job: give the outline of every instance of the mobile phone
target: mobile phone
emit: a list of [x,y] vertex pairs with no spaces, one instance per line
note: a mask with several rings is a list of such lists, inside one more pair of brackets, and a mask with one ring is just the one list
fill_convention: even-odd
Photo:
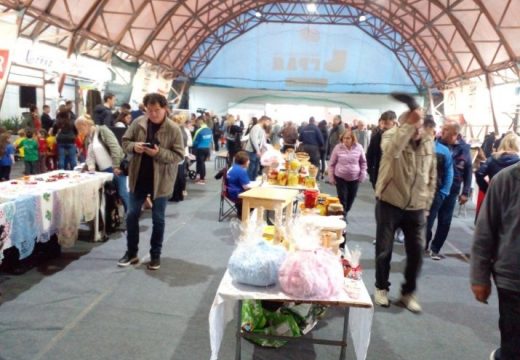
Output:
[[151,143],[145,143],[147,142],[143,143],[143,146],[150,148],[154,148],[154,145]]

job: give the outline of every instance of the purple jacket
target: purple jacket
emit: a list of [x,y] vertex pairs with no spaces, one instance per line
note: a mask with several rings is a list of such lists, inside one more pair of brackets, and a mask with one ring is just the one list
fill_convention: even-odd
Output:
[[334,175],[347,181],[353,181],[357,180],[362,183],[366,179],[367,164],[363,147],[359,144],[352,145],[350,151],[346,146],[341,143],[335,146],[331,155],[328,174],[331,183],[335,183]]

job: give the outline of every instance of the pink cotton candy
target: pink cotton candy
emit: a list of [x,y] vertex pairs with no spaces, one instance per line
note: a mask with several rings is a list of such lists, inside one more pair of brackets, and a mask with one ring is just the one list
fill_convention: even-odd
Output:
[[343,286],[343,269],[339,258],[328,250],[320,249],[304,251],[302,250],[290,254],[286,259],[282,265],[279,272],[279,282],[283,291],[288,294],[299,299],[311,298],[326,299],[340,292]]

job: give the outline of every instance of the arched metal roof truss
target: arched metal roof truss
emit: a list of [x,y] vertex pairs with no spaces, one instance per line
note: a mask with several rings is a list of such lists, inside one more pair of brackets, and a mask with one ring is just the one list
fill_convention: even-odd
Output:
[[[204,50],[211,50],[208,54],[213,54],[216,44],[221,46],[231,38],[263,21],[354,24],[394,51],[416,83],[430,82],[438,87],[445,87],[471,77],[492,74],[497,81],[518,81],[520,56],[520,0],[318,0],[319,16],[301,12],[302,2],[291,0],[276,1],[262,0],[30,0],[0,0],[0,12],[12,9],[25,11],[20,34],[68,49],[69,53],[84,53],[103,58],[114,52],[162,66],[180,75],[186,69],[196,73],[207,57]],[[354,14],[366,13],[367,19],[363,24],[355,24]],[[260,20],[250,15],[258,10],[270,15]]]

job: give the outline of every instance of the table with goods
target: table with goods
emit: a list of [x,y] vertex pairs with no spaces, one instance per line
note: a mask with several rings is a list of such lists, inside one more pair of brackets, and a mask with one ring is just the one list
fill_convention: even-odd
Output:
[[[261,215],[248,217],[241,223],[232,223],[232,232],[237,245],[229,260],[227,269],[217,290],[209,316],[209,324],[211,351],[211,360],[217,360],[226,324],[235,317],[237,341],[235,351],[235,360],[241,359],[241,343],[243,337],[257,345],[277,348],[289,341],[301,341],[340,347],[339,360],[346,360],[347,332],[350,333],[357,360],[365,360],[368,348],[373,314],[372,301],[362,279],[362,272],[359,262],[361,253],[357,246],[349,251],[348,246],[340,247],[346,227],[343,215],[343,209],[337,198],[319,192],[315,186],[304,191],[302,202],[295,213],[287,211],[288,205],[281,203],[275,206],[275,224],[270,226],[265,224]],[[340,339],[318,339],[306,336],[331,306],[342,308],[343,315],[343,330]],[[297,189],[279,188],[281,199],[287,191],[286,202],[299,198]],[[275,189],[267,187],[259,187],[257,192]]]
[[102,239],[98,229],[100,211],[103,207],[103,188],[105,183],[111,181],[113,175],[109,173],[83,173],[76,171],[69,171],[59,170],[42,174],[29,176],[0,183],[0,236],[2,244],[0,254],[0,258],[4,250],[14,247],[18,250],[21,260],[29,256],[32,252],[37,242],[46,243],[53,235],[57,235],[58,243],[62,246],[68,247],[73,246],[76,241],[79,227],[82,222],[94,221],[94,238],[97,242]]

